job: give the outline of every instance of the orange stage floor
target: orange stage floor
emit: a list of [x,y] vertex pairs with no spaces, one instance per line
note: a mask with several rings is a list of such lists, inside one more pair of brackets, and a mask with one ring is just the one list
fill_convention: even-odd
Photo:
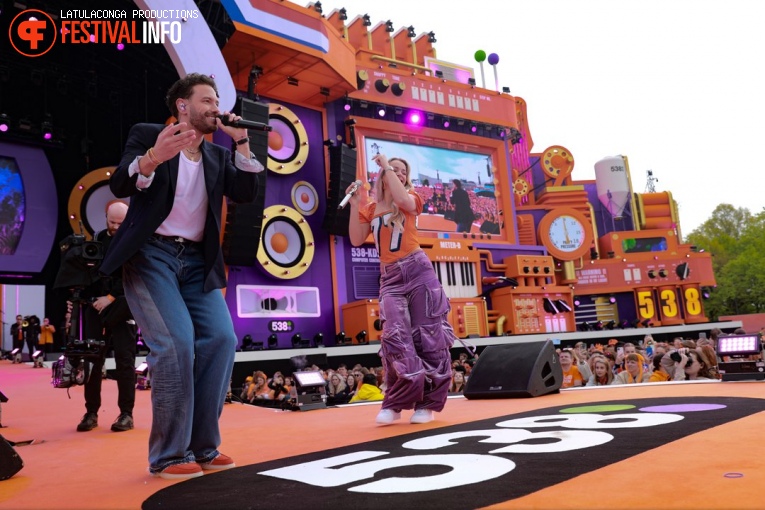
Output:
[[[66,390],[51,388],[49,369],[35,369],[26,364],[16,365],[0,361],[0,389],[11,399],[2,407],[3,435],[12,442],[34,439],[36,444],[16,447],[26,466],[11,479],[0,482],[0,509],[136,509],[154,493],[179,482],[156,479],[147,474],[147,441],[151,415],[149,391],[138,391],[135,412],[136,430],[114,434],[108,427],[117,415],[115,381],[105,381],[99,429],[81,434],[74,430],[84,412],[82,387],[72,388],[70,400]],[[699,509],[765,508],[762,491],[765,481],[765,458],[762,445],[763,411],[691,434],[608,465],[578,475],[519,498],[503,501],[490,508],[583,508]],[[381,440],[413,432],[432,431],[470,422],[560,406],[580,406],[597,402],[666,397],[683,399],[692,397],[765,399],[765,383],[755,382],[683,383],[570,390],[533,399],[491,400],[469,400],[452,397],[434,422],[426,425],[410,425],[405,419],[389,427],[378,427],[373,423],[380,404],[348,406],[303,412],[282,411],[237,404],[226,405],[221,421],[223,436],[221,450],[234,458],[239,467],[330,449]],[[312,495],[310,487],[300,508],[326,508],[319,491]],[[285,499],[282,509],[296,508],[297,501]],[[447,500],[435,505],[442,509],[453,508]],[[225,501],[215,508],[229,508]],[[548,462],[556,463],[556,456],[551,455]]]

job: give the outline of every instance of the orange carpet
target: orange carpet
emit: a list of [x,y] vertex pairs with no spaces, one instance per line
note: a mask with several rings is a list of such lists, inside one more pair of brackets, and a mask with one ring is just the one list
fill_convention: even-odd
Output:
[[[198,480],[214,481],[228,473],[218,473],[185,482],[174,482],[150,477],[147,473],[147,442],[151,411],[148,392],[138,391],[135,412],[136,430],[114,434],[108,427],[117,415],[115,381],[105,381],[99,429],[81,434],[74,430],[84,411],[82,387],[72,388],[70,400],[66,390],[51,388],[49,370],[2,361],[0,365],[0,388],[10,399],[2,408],[3,435],[10,441],[36,440],[34,444],[16,447],[26,466],[11,479],[0,482],[0,509],[136,509],[158,491],[180,483],[192,490]],[[582,469],[581,474],[515,499],[498,502],[489,508],[536,509],[600,508],[695,509],[763,508],[762,484],[765,474],[760,435],[765,412],[757,413],[679,438],[595,470]],[[570,390],[533,399],[481,400],[450,399],[444,411],[431,424],[409,425],[406,417],[390,427],[378,427],[373,423],[379,404],[351,406],[303,412],[280,411],[238,404],[226,405],[222,419],[223,442],[220,448],[242,467],[424,431],[437,433],[460,424],[563,406],[572,407],[623,400],[666,398],[678,399],[738,397],[765,400],[765,386],[762,382],[684,383]],[[301,507],[324,508],[320,490],[308,488],[308,500],[293,501],[285,497],[282,509]],[[446,499],[435,505],[442,509],[456,508]],[[224,498],[216,508],[229,508]],[[550,455],[547,462],[556,464],[556,455]],[[254,499],[251,508],[260,508]],[[369,495],[371,505],[376,496]]]

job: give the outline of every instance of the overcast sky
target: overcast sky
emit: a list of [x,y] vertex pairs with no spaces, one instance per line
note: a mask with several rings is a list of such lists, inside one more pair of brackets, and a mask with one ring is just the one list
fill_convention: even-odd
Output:
[[[557,144],[568,148],[575,158],[574,179],[594,179],[594,163],[605,157],[621,154],[628,157],[634,192],[646,190],[647,170],[653,171],[657,191],[671,191],[679,206],[682,233],[686,235],[710,217],[716,205],[726,202],[758,214],[765,205],[765,142],[765,103],[761,71],[765,41],[765,2],[754,0],[640,0],[475,0],[460,2],[452,0],[322,0],[325,16],[336,8],[346,7],[349,18],[369,13],[374,27],[380,21],[391,20],[396,28],[413,25],[418,33],[435,31],[437,58],[475,68],[477,84],[481,84],[480,66],[473,58],[478,49],[499,55],[497,69],[499,86],[509,86],[512,94],[526,99],[535,153]],[[495,90],[494,69],[484,62],[486,88]]]

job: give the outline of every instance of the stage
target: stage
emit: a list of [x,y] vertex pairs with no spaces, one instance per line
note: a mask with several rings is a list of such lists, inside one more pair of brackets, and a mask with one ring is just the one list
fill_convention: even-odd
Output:
[[0,363],[0,381],[9,401],[2,407],[3,436],[10,441],[35,441],[15,449],[26,465],[11,479],[0,482],[0,508],[18,509],[253,508],[438,508],[693,508],[761,508],[765,461],[761,455],[761,429],[765,407],[765,384],[758,382],[711,382],[660,384],[569,390],[532,399],[472,400],[454,396],[432,424],[409,425],[406,411],[402,420],[384,428],[373,424],[380,404],[361,404],[303,412],[281,411],[233,403],[225,406],[221,422],[223,437],[221,450],[234,458],[238,468],[183,482],[173,482],[151,477],[147,474],[147,441],[151,415],[149,391],[137,391],[135,414],[136,430],[114,434],[108,427],[117,415],[115,381],[105,381],[99,428],[82,434],[74,430],[84,412],[82,386],[68,391],[50,386],[50,370],[4,361]]

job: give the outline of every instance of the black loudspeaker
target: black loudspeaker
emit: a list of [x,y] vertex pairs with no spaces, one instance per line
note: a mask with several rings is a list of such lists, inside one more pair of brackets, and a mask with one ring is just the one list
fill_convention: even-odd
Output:
[[534,397],[559,391],[563,380],[562,372],[552,340],[541,342],[528,342],[489,346],[482,352],[469,377],[464,390],[464,396],[469,399],[517,398]]
[[22,469],[24,465],[22,460],[11,445],[0,434],[0,481],[5,480],[10,478],[21,469]]
[[332,235],[348,236],[348,224],[350,216],[350,205],[340,210],[336,208],[345,196],[345,191],[356,179],[357,150],[344,144],[329,147],[330,161],[330,176],[328,190],[326,211],[322,227]]
[[[252,203],[240,204],[229,203],[227,211],[222,248],[225,263],[234,266],[251,266],[255,263],[260,240],[266,192],[266,182],[268,158],[268,132],[248,130],[250,150],[266,170],[257,174],[257,193]],[[269,110],[268,105],[255,102],[246,98],[238,98],[234,111],[247,120],[264,123],[269,123]]]

